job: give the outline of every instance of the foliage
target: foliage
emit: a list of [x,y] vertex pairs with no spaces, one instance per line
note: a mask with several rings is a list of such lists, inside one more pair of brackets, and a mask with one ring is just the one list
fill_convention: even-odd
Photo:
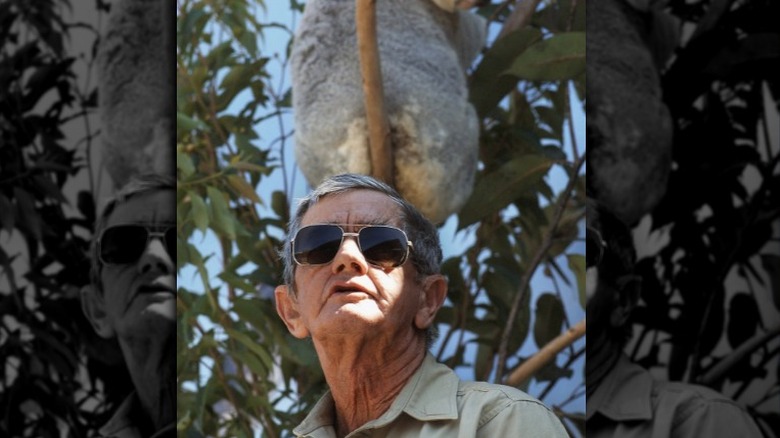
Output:
[[[643,304],[633,316],[639,333],[632,354],[642,365],[667,367],[669,378],[706,384],[748,405],[765,432],[775,437],[780,429],[780,417],[777,413],[778,383],[761,384],[757,397],[754,384],[777,372],[780,348],[776,341],[780,327],[771,325],[772,317],[780,312],[778,237],[780,170],[780,147],[769,131],[777,129],[780,92],[780,33],[771,18],[780,14],[778,2],[760,0],[740,2],[714,0],[710,2],[688,2],[672,0],[653,11],[652,45],[661,56],[663,94],[675,121],[673,157],[675,163],[665,197],[652,213],[652,229],[669,237],[669,242],[637,265],[644,279]],[[685,22],[696,24],[696,30],[686,42],[680,30]],[[671,355],[663,354],[663,344],[671,345]],[[649,350],[638,348],[648,341],[652,346]],[[749,350],[736,350],[755,341]],[[728,344],[726,351],[718,345]]]
[[[178,265],[180,276],[193,274],[180,283],[178,304],[179,432],[188,436],[250,436],[259,428],[265,436],[287,436],[326,388],[311,343],[292,338],[275,313],[270,288],[281,283],[281,266],[277,254],[288,218],[292,186],[283,155],[289,134],[284,127],[291,114],[289,87],[272,85],[271,67],[287,68],[287,53],[278,57],[263,52],[264,33],[273,28],[291,36],[288,25],[261,22],[265,3],[246,0],[180,0],[178,9],[177,98],[178,236]],[[565,300],[581,307],[585,257],[573,247],[584,212],[584,178],[581,173],[585,147],[563,138],[576,138],[570,109],[573,92],[584,98],[584,3],[564,0],[539,4],[527,13],[510,1],[480,7],[477,12],[489,18],[494,28],[506,27],[505,36],[490,43],[470,75],[471,98],[481,118],[480,168],[474,193],[458,218],[459,236],[470,241],[461,254],[445,260],[444,269],[450,281],[449,299],[437,318],[442,332],[437,357],[451,366],[469,370],[478,379],[504,382],[512,369],[540,347],[574,323],[562,305]],[[582,365],[583,341],[567,348],[557,360],[533,378],[547,386],[535,394],[544,400],[558,381],[571,385],[574,364]],[[584,394],[584,381],[570,387],[571,396],[555,406],[557,412],[575,421],[566,426],[581,427],[582,412],[567,411],[566,404]],[[278,137],[265,138],[259,125],[275,119],[282,128]],[[550,290],[532,290],[531,278],[546,280]],[[288,8],[299,13],[304,6],[291,0]],[[200,242],[216,240],[216,254]],[[528,25],[515,27],[525,17]],[[271,194],[262,199],[255,191]],[[551,184],[554,174],[561,183]]]
[[[99,339],[81,312],[79,289],[88,283],[88,248],[95,214],[92,186],[78,193],[76,205],[64,193],[65,185],[79,180],[89,170],[86,158],[94,135],[88,128],[83,138],[74,139],[63,127],[69,123],[86,123],[96,107],[97,97],[95,86],[79,77],[75,67],[82,61],[90,69],[95,56],[78,59],[68,49],[71,28],[79,27],[98,34],[90,23],[68,23],[62,18],[69,2],[60,0],[23,1],[11,0],[0,3],[0,143],[0,280],[0,352],[4,365],[0,371],[0,436],[86,436],[94,432],[127,389],[124,368],[115,345]],[[117,385],[102,389],[109,376]]]

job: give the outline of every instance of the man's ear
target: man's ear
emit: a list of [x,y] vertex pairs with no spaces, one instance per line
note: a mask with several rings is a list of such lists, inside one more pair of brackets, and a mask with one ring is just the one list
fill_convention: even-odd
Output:
[[97,334],[103,338],[110,339],[115,337],[115,331],[106,312],[104,296],[90,284],[81,288],[81,299],[82,309],[87,318],[91,323]]
[[285,324],[292,335],[299,339],[303,339],[309,336],[309,332],[302,322],[300,314],[298,310],[298,301],[289,293],[289,289],[287,285],[282,285],[275,288],[276,306],[277,312]]
[[446,278],[442,275],[437,274],[426,277],[423,281],[423,291],[420,298],[420,307],[415,316],[414,325],[419,329],[426,329],[433,323],[437,312],[443,304],[446,297],[448,287]]

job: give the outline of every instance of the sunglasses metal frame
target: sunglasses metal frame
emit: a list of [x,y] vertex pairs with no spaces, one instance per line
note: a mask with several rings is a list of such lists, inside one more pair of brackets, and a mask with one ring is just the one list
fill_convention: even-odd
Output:
[[[103,240],[107,231],[115,228],[124,227],[134,227],[143,228],[147,231],[147,236],[143,247],[144,251],[148,246],[152,238],[158,238],[162,241],[167,253],[168,251],[168,242],[165,235],[172,229],[176,229],[176,225],[172,224],[154,226],[147,224],[118,224],[106,228],[102,231],[98,240],[97,250],[99,261],[105,265],[119,265],[135,263],[140,258],[143,253],[143,249],[132,261],[120,263],[106,261],[103,257]],[[169,253],[169,256],[172,256],[175,260],[175,255]]]
[[[366,256],[360,243],[360,232],[367,228],[386,228],[396,230],[402,233],[407,243],[405,252],[403,257],[399,263],[389,267],[395,268],[401,266],[407,261],[410,251],[414,249],[413,243],[408,237],[405,231],[395,226],[379,224],[344,224],[322,223],[320,224],[313,224],[302,227],[297,231],[291,242],[291,253],[293,261],[300,266],[320,266],[330,264],[335,258],[344,241],[345,237],[354,237],[359,250],[368,263],[382,268],[380,264],[373,262]],[[342,234],[338,247],[332,258],[326,262],[320,263],[301,263],[296,257],[295,246],[295,242],[299,234],[302,230],[315,226],[333,226],[339,228]],[[358,227],[357,232],[346,232],[343,227]]]

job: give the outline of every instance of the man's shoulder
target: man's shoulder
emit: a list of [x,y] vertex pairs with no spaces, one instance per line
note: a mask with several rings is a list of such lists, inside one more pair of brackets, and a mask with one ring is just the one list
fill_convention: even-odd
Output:
[[671,403],[694,406],[723,405],[729,405],[738,406],[733,400],[710,388],[700,385],[691,383],[671,381],[655,381],[653,387],[652,396],[656,404],[664,404]]
[[527,402],[533,404],[539,404],[544,406],[541,401],[517,388],[500,384],[476,381],[468,381],[460,380],[457,394],[459,398],[477,397],[484,400],[493,401],[516,402]]
[[664,382],[655,381],[652,396],[654,405],[656,409],[662,406],[676,406],[676,411],[684,416],[691,415],[697,412],[712,411],[738,411],[741,413],[743,410],[735,401],[712,389],[704,386],[690,383],[668,381]]
[[511,417],[521,423],[526,419],[530,421],[538,421],[544,418],[553,419],[554,415],[550,408],[536,398],[519,389],[505,385],[480,382],[464,381],[460,380],[457,394],[457,404],[461,414],[475,415],[479,413],[481,423],[486,424],[498,416]]
[[562,437],[568,436],[559,420],[549,407],[536,398],[519,389],[505,385],[482,382],[474,382],[460,380],[456,397],[461,420],[469,418],[479,419],[475,429],[480,430],[481,436],[514,436],[520,429],[529,436]]
[[682,431],[687,430],[691,431],[691,436],[732,436],[757,437],[762,435],[751,417],[737,402],[710,388],[696,384],[676,382],[656,382],[653,391],[654,414],[659,417],[667,417],[672,430]]

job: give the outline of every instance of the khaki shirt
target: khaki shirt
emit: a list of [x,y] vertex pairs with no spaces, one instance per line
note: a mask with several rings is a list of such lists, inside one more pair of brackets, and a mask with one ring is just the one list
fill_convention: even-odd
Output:
[[735,402],[704,386],[675,382],[656,382],[647,370],[633,363],[625,356],[621,356],[614,369],[608,374],[592,396],[588,398],[586,405],[586,437],[591,438],[633,438],[736,437],[745,438],[762,436],[758,427],[749,415]]
[[[429,352],[422,364],[401,391],[388,410],[378,418],[363,425],[348,435],[348,437],[423,437],[427,438],[488,437],[569,437],[559,420],[544,404],[519,390],[508,386],[476,382],[462,382],[451,369],[437,362]],[[328,392],[318,402],[306,418],[293,432],[299,437],[324,438],[336,437],[334,422],[334,400]]]
[[[126,398],[111,418],[98,432],[100,438],[145,438],[137,426],[136,427],[138,415],[143,415],[141,405],[137,395],[134,391]],[[152,438],[174,437],[176,432],[175,424],[174,422],[147,438]]]

